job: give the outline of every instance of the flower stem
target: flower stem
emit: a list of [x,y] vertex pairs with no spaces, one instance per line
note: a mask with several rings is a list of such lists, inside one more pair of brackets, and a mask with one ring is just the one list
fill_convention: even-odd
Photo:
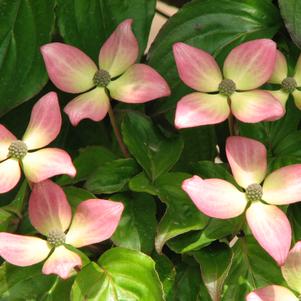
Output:
[[234,117],[232,113],[230,113],[228,119],[228,124],[230,136],[234,136],[235,134],[234,121]]
[[109,104],[109,108],[108,112],[111,124],[113,128],[114,133],[121,151],[123,153],[124,157],[128,158],[129,157],[129,153],[122,139],[120,131],[117,125],[115,117],[111,104]]

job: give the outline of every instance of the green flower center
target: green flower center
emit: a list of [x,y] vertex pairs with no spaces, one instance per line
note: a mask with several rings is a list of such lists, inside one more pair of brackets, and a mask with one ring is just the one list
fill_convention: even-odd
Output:
[[225,79],[221,81],[218,87],[219,93],[223,95],[228,97],[232,95],[235,92],[236,88],[236,84],[230,79]]
[[288,77],[284,79],[281,84],[282,90],[288,93],[292,93],[297,87],[297,84],[295,79],[291,77]]
[[110,83],[111,79],[110,73],[105,70],[101,69],[94,74],[93,81],[95,85],[101,87],[105,87]]
[[47,240],[49,244],[53,247],[57,247],[65,243],[66,236],[65,233],[60,230],[53,230],[48,233]]
[[23,141],[19,140],[16,140],[11,143],[8,149],[8,156],[15,159],[21,159],[27,154],[28,150],[26,145]]
[[250,184],[246,189],[246,195],[247,199],[251,202],[260,201],[262,197],[263,193],[261,185],[257,184]]

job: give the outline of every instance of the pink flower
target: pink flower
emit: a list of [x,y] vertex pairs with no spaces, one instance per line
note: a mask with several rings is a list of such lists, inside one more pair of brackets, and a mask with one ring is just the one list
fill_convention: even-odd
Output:
[[50,92],[41,98],[33,107],[29,123],[22,140],[18,140],[13,134],[2,125],[0,125],[0,193],[4,193],[12,189],[18,182],[21,176],[21,166],[27,179],[31,182],[36,183],[44,180],[56,175],[63,174],[67,174],[71,176],[75,176],[76,172],[75,168],[72,163],[70,156],[63,150],[55,148],[49,148],[39,149],[44,147],[54,140],[59,133],[61,126],[61,115],[58,101],[56,93]]
[[77,125],[82,119],[87,118],[97,121],[102,120],[108,112],[110,99],[107,93],[109,91],[110,96],[114,99],[127,103],[143,103],[161,97],[170,95],[170,90],[165,80],[152,68],[144,64],[134,64],[138,56],[138,43],[131,29],[132,20],[127,19],[118,26],[101,48],[99,54],[99,70],[96,65],[87,55],[77,48],[61,43],[52,43],[42,46],[41,50],[49,76],[53,83],[60,89],[66,92],[75,93],[87,92],[78,96],[67,105],[64,110],[68,115],[72,124]]
[[[288,256],[284,264],[281,268],[282,274],[287,283],[290,288],[294,290],[300,294],[301,292],[301,240],[295,244],[295,245],[290,251]],[[299,299],[288,289],[284,287],[275,285],[271,285],[266,287],[255,290],[247,295],[246,301],[298,301]]]
[[282,53],[277,49],[275,67],[269,82],[275,84],[281,84],[281,89],[274,91],[270,91],[274,97],[278,99],[282,103],[284,108],[289,95],[292,94],[294,100],[297,107],[301,110],[301,92],[296,88],[301,88],[301,55],[300,55],[295,68],[294,76],[288,76],[288,68],[286,59]]
[[[185,128],[220,123],[227,119],[231,111],[238,120],[249,123],[254,123],[262,121],[266,121],[275,120],[283,116],[284,110],[280,103],[267,91],[255,89],[266,83],[273,71],[276,57],[276,45],[272,40],[266,39],[259,39],[241,44],[232,50],[224,61],[223,74],[215,60],[210,54],[202,50],[183,43],[176,43],[173,47],[174,55],[180,77],[184,83],[193,89],[199,91],[184,96],[177,104],[175,119],[175,126],[178,128]],[[212,94],[212,92],[220,92],[217,94]]]
[[243,137],[234,136],[228,138],[226,144],[226,153],[235,181],[245,190],[242,192],[233,185],[225,180],[213,178],[211,179],[203,179],[197,176],[191,178],[184,181],[182,185],[183,190],[188,194],[199,210],[211,217],[223,219],[232,218],[241,215],[246,209],[246,216],[248,224],[254,236],[259,243],[275,260],[281,266],[286,260],[290,248],[291,240],[291,227],[287,218],[283,211],[274,205],[284,205],[293,203],[301,200],[301,164],[290,165],[279,169],[266,176],[267,168],[267,154],[265,146],[261,143],[255,140]]
[[[47,237],[47,240],[31,236],[26,236],[2,232],[0,235],[0,255],[9,263],[19,266],[29,266],[42,261],[47,258],[43,266],[43,274],[56,274],[63,278],[68,278],[75,267],[82,265],[82,261],[78,254],[65,247],[65,244],[78,248],[103,241],[111,237],[118,225],[123,209],[123,203],[97,199],[91,199],[81,202],[77,208],[74,216],[72,220],[71,208],[61,187],[49,180],[34,185],[33,189],[29,202],[29,217],[36,230]],[[68,233],[64,232],[69,228]]]

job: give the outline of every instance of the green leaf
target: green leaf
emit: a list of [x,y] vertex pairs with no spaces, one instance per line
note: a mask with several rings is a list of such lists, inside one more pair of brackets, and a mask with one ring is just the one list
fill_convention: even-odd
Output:
[[213,301],[220,301],[222,295],[224,282],[228,275],[232,262],[233,255],[231,249],[227,245],[223,244],[211,246],[194,253],[195,259],[199,262],[201,269],[202,276],[204,283],[207,288],[210,295]]
[[157,251],[160,253],[163,246],[169,239],[184,233],[194,230],[198,230],[202,229],[207,225],[209,218],[200,212],[186,194],[181,188],[182,180],[189,178],[190,174],[176,173],[169,173],[162,176],[154,182],[157,189],[160,200],[166,203],[167,207],[166,211],[159,224],[155,243]]
[[293,238],[293,242],[296,243],[296,242],[301,240],[301,222],[300,218],[301,210],[301,204],[299,203],[295,203],[297,204],[291,204],[288,208],[287,214],[289,219],[292,226]]
[[172,167],[178,160],[183,148],[183,140],[178,136],[167,137],[155,126],[150,118],[139,113],[131,112],[126,115],[122,125],[122,132],[123,138],[130,152],[142,167],[150,179],[153,181],[161,175],[171,169]]
[[85,184],[85,188],[92,192],[97,194],[118,192],[124,190],[129,181],[133,176],[137,175],[140,171],[139,167],[135,161],[136,160],[130,159],[120,159],[109,162],[103,166],[98,168],[88,179]]
[[150,257],[140,252],[123,248],[114,248],[105,252],[98,261],[99,266],[95,263],[88,264],[77,276],[72,289],[71,298],[72,301],[90,300],[105,301],[109,300],[116,301],[123,301],[127,300],[136,301],[164,301],[162,287],[157,273],[155,270],[155,263]]
[[54,10],[55,0],[49,0],[40,1],[30,0],[26,1],[18,0],[10,1],[0,0],[0,14],[1,12],[0,24],[0,116],[37,94],[47,82],[47,78],[42,57],[39,51],[40,46],[50,41],[54,25]]
[[150,181],[144,172],[141,172],[130,180],[129,185],[130,190],[137,192],[145,192],[152,195],[157,195],[157,193],[156,189]]
[[154,104],[154,113],[160,113],[168,111],[174,108],[177,101],[191,90],[184,85],[179,78],[173,56],[172,47],[173,44],[180,41],[200,48],[213,54],[219,62],[222,62],[229,51],[235,46],[245,41],[260,38],[271,38],[278,30],[281,23],[278,10],[270,1],[256,0],[249,0],[245,1],[237,0],[222,0],[218,1],[208,0],[201,1],[195,0],[186,5],[177,13],[171,17],[163,27],[153,43],[148,56],[148,60],[151,66],[160,72],[167,80],[173,92],[171,96],[166,100]]
[[281,14],[284,20],[285,25],[292,39],[299,48],[301,47],[301,1],[299,0],[278,0]]
[[74,184],[86,180],[93,172],[97,168],[103,165],[108,162],[112,161],[117,158],[112,152],[103,147],[99,146],[89,146],[79,150],[79,155],[75,158],[73,162],[77,172],[76,176],[74,178],[64,175],[58,179],[57,183],[61,185],[65,185]]
[[99,51],[101,46],[109,36],[121,22],[128,18],[134,19],[133,29],[139,43],[140,53],[142,55],[147,44],[150,27],[155,10],[156,0],[133,0],[129,1],[119,0],[91,0],[87,1],[75,0],[57,0],[57,10],[58,24],[60,32],[63,37],[65,42],[78,47],[90,56],[97,61]]
[[67,199],[72,208],[73,211],[75,211],[76,207],[83,201],[90,199],[94,199],[96,198],[95,195],[88,191],[81,188],[70,186],[64,188],[64,191],[67,197]]
[[150,195],[143,193],[133,193],[129,195],[121,194],[111,196],[110,199],[122,202],[125,206],[122,217],[116,230],[111,238],[115,245],[144,252],[145,253],[150,253],[153,248],[157,222],[156,219],[156,204],[154,200]]

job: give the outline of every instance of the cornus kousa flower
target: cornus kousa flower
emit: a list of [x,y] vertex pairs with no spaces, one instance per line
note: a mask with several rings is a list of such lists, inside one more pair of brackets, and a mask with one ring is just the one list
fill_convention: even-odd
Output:
[[161,97],[170,95],[170,90],[165,80],[152,68],[144,64],[135,64],[138,56],[138,43],[131,29],[132,20],[128,19],[121,23],[102,46],[99,53],[99,69],[96,65],[87,55],[77,48],[72,46],[60,43],[52,43],[42,46],[41,50],[49,76],[53,83],[60,89],[66,92],[75,93],[87,92],[78,96],[67,105],[64,110],[68,115],[72,124],[77,125],[82,119],[87,118],[97,121],[102,120],[106,115],[109,109],[110,103],[109,95],[114,99],[127,103],[143,103]]
[[267,154],[265,146],[261,143],[255,140],[243,137],[234,136],[228,138],[226,142],[226,153],[234,178],[239,185],[243,188],[243,192],[239,190],[232,184],[224,180],[215,178],[209,179],[203,179],[197,176],[188,179],[183,182],[182,188],[190,197],[199,210],[211,217],[223,219],[232,218],[241,215],[246,209],[246,215],[247,221],[252,233],[261,246],[272,256],[280,266],[285,262],[290,248],[291,240],[291,228],[288,220],[284,212],[274,205],[285,205],[300,201],[301,197],[301,164],[290,165],[279,169],[266,176],[267,168]]
[[72,163],[70,156],[63,150],[56,148],[43,148],[55,139],[59,133],[61,126],[61,115],[57,96],[55,92],[50,92],[41,98],[33,107],[29,123],[22,140],[18,140],[13,134],[2,125],[0,125],[0,193],[4,193],[12,189],[18,182],[21,176],[21,167],[27,179],[31,182],[36,183],[44,180],[59,174],[67,174],[71,176],[75,176],[76,172],[75,168]]
[[208,53],[202,50],[183,43],[174,43],[173,50],[179,76],[185,84],[193,89],[199,91],[184,96],[177,104],[175,119],[175,126],[178,128],[185,128],[218,123],[222,122],[228,118],[231,111],[237,119],[244,122],[253,123],[264,121],[275,120],[279,118],[284,114],[284,110],[280,103],[267,91],[256,89],[266,82],[270,78],[274,68],[276,53],[276,45],[272,40],[266,39],[260,39],[244,43],[238,46],[231,51],[225,60],[222,73],[214,58]]
[[289,95],[292,94],[296,105],[301,111],[301,91],[298,90],[298,88],[301,88],[301,57],[300,55],[295,68],[293,77],[288,75],[288,68],[286,59],[284,55],[277,49],[276,61],[273,73],[268,82],[275,84],[281,84],[281,89],[274,91],[269,91],[283,104],[284,108]]
[[47,237],[47,240],[36,237],[13,234],[4,232],[0,233],[0,255],[9,263],[19,266],[29,266],[41,262],[47,258],[43,266],[42,272],[45,274],[56,274],[63,278],[68,278],[73,271],[75,267],[80,267],[82,263],[80,256],[76,253],[66,248],[66,244],[78,248],[103,241],[111,237],[115,230],[120,220],[123,209],[123,203],[97,199],[91,199],[81,202],[77,208],[74,216],[72,220],[71,208],[61,187],[49,180],[34,185],[33,189],[29,202],[29,217],[32,224],[38,232]]
[[[292,289],[300,294],[301,294],[301,240],[295,244],[295,245],[291,250],[284,265],[281,268],[282,274],[288,285]],[[266,287],[255,290],[247,295],[246,301],[296,301],[300,300],[293,292],[286,288],[281,286],[275,285],[271,285]]]

